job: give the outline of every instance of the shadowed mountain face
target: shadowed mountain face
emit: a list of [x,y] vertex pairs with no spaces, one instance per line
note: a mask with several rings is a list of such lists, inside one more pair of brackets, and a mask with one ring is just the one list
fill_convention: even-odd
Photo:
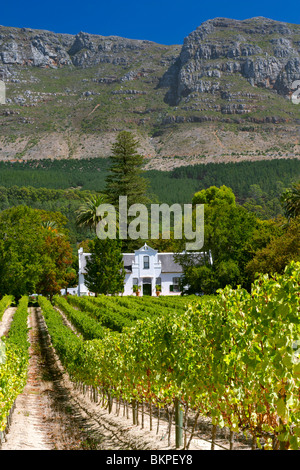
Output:
[[[150,156],[167,155],[227,154],[246,148],[250,151],[256,151],[266,139],[258,134],[262,131],[267,133],[268,144],[264,151],[272,146],[272,138],[276,139],[276,146],[299,145],[297,134],[299,130],[300,107],[292,103],[293,83],[300,78],[300,26],[275,21],[259,17],[241,21],[219,18],[206,21],[184,39],[183,45],[166,46],[143,40],[134,40],[113,36],[107,37],[81,32],[75,35],[53,33],[48,31],[0,26],[0,78],[5,81],[7,101],[0,109],[0,158],[52,158],[100,156],[108,153],[116,132],[126,128],[139,134],[142,141],[142,151]],[[215,145],[208,144],[216,137],[216,125],[220,126],[226,138],[219,134]],[[248,146],[246,139],[238,137],[240,130],[252,133]],[[289,149],[292,156],[297,155],[298,148]],[[275,129],[272,125],[284,127]],[[43,138],[43,145],[38,145]]]
[[225,101],[224,106],[219,108],[226,113],[231,113],[243,114],[251,111],[251,102],[247,105],[233,103],[238,96],[248,98],[241,91],[238,95],[238,88],[246,85],[244,78],[254,88],[253,95],[255,95],[255,88],[259,87],[274,90],[281,95],[286,96],[290,94],[292,83],[300,78],[300,25],[290,25],[262,18],[255,18],[243,21],[238,21],[218,18],[205,22],[200,26],[185,39],[180,55],[175,63],[166,73],[160,82],[161,86],[170,87],[165,100],[173,105],[178,105],[185,97],[194,98],[195,104],[199,98],[199,108],[203,95],[210,95],[213,103],[215,97]]

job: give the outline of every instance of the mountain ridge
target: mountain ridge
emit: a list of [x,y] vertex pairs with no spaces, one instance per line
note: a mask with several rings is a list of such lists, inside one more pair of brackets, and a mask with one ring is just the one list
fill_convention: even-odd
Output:
[[162,45],[148,40],[123,38],[119,36],[104,36],[82,32],[73,35],[66,33],[55,33],[46,30],[0,26],[0,78],[6,82],[7,100],[0,108],[0,159],[79,158],[107,157],[117,132],[124,129],[134,131],[141,143],[141,153],[157,160],[169,156],[176,163],[174,156],[193,158],[200,162],[223,159],[248,158],[299,157],[299,139],[300,107],[291,102],[292,83],[300,78],[300,25],[282,22],[262,17],[239,20],[218,17],[204,22],[186,37],[181,45]]

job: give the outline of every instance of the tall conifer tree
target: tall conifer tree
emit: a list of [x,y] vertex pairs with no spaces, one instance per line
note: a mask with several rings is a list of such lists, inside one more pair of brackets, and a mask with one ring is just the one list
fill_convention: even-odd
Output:
[[142,177],[142,166],[145,158],[137,152],[139,143],[130,132],[123,131],[118,134],[116,142],[112,145],[112,153],[111,157],[112,165],[109,174],[106,179],[106,187],[105,192],[110,203],[116,206],[119,204],[119,196],[127,196],[128,207],[129,206],[135,203],[147,203],[149,200],[146,195],[148,183],[146,179]]

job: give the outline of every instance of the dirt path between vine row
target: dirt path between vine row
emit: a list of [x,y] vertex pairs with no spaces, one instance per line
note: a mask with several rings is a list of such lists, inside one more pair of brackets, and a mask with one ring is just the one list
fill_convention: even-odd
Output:
[[[149,416],[145,414],[143,430],[140,421],[139,425],[132,425],[131,415],[126,419],[124,407],[114,407],[112,413],[100,406],[100,399],[97,403],[90,400],[88,393],[84,394],[71,383],[68,376],[64,371],[52,347],[44,320],[39,308],[31,308],[28,320],[30,348],[30,360],[28,372],[28,381],[22,393],[17,397],[11,423],[2,446],[0,450],[160,450],[175,449],[175,430],[171,435],[170,447],[168,444],[168,421],[161,420],[157,427],[157,420],[153,419],[153,429],[149,431]],[[206,439],[195,437],[191,443],[190,450],[210,450],[209,431]],[[226,441],[220,439],[216,442],[215,450],[221,450],[226,447]],[[246,444],[241,448],[249,448]]]
[[8,332],[9,328],[13,318],[13,316],[16,310],[16,307],[10,307],[6,309],[0,322],[0,338]]

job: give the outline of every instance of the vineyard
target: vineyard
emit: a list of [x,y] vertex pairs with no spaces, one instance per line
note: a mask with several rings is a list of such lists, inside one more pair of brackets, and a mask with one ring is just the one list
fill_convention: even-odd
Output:
[[[145,428],[147,422],[150,431],[167,422],[167,447],[189,449],[199,430],[199,423],[209,420],[211,449],[214,449],[217,434],[222,430],[228,431],[228,448],[232,449],[237,436],[244,436],[252,449],[298,449],[300,445],[300,361],[299,357],[300,333],[300,263],[291,263],[283,274],[272,277],[262,276],[255,281],[250,293],[241,288],[233,289],[229,286],[212,296],[162,297],[98,297],[54,296],[53,302],[42,296],[38,297],[39,310],[43,316],[52,345],[63,367],[76,387],[81,390],[89,390],[91,399],[112,414],[114,406],[118,415],[123,411],[123,417],[128,419],[130,410],[133,425]],[[16,397],[24,388],[28,358],[27,326],[26,321],[28,298],[24,297],[19,302],[8,334],[4,339],[6,359],[0,363],[0,417],[1,433],[6,429],[8,417]],[[0,302],[0,315],[13,301],[6,296]]]
[[[0,436],[2,440],[2,434],[6,427],[15,400],[18,395],[23,389],[27,381],[28,351],[27,330],[27,313],[28,299],[26,296],[21,298],[7,337],[6,336],[4,355],[0,363]],[[12,301],[12,297],[6,296],[1,300],[7,308]]]

